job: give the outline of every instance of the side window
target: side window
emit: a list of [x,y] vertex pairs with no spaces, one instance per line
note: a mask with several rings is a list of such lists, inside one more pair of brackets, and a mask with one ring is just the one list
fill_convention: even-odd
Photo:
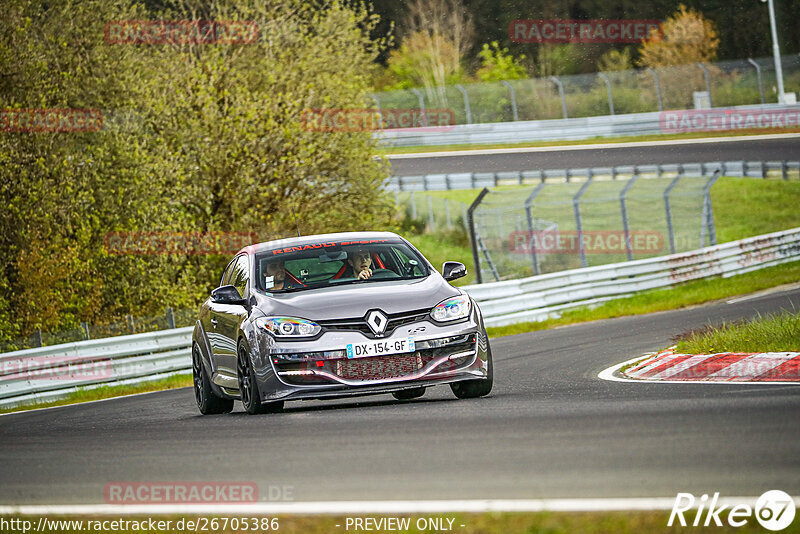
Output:
[[226,268],[223,272],[220,282],[219,286],[221,287],[230,283],[231,275],[234,267],[237,262],[237,258],[233,258],[230,262]]
[[246,254],[239,256],[234,267],[228,284],[235,286],[241,296],[245,297],[245,290],[249,277],[249,270],[248,257]]

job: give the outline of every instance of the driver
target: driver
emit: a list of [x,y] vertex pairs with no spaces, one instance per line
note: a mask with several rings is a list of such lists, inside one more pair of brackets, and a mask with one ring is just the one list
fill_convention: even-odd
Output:
[[[272,291],[288,289],[293,289],[299,287],[291,278],[286,276],[286,269],[282,260],[272,260],[267,263],[265,277],[265,287],[268,291]],[[271,287],[269,277],[272,277],[272,285]]]
[[348,253],[347,261],[348,265],[344,275],[346,277],[351,277],[363,280],[370,278],[373,273],[371,268],[372,264],[372,259],[370,251],[366,249],[358,249]]

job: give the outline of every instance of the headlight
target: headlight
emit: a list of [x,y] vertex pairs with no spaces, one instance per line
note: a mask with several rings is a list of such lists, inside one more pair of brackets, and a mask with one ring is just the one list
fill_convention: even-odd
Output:
[[288,338],[299,338],[314,337],[321,331],[321,327],[314,322],[299,318],[287,317],[263,317],[256,320],[256,325],[267,330],[277,337]]
[[459,296],[445,300],[434,307],[430,314],[432,318],[438,322],[446,322],[465,318],[469,316],[471,308],[470,299],[466,296]]

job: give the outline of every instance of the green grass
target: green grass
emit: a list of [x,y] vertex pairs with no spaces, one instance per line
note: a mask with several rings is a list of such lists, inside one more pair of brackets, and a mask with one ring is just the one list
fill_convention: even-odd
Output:
[[498,327],[488,327],[487,332],[491,338],[522,333],[582,322],[677,309],[712,301],[750,293],[786,284],[796,283],[800,278],[800,261],[793,262],[746,273],[728,278],[715,278],[692,281],[665,288],[644,291],[631,296],[606,302],[595,308],[580,308],[564,312],[561,317],[540,322],[530,322]]
[[0,413],[6,413],[73,404],[148,392],[181,388],[193,385],[191,373],[174,375],[170,377],[134,385],[109,385],[90,389],[82,388],[63,399],[49,402],[36,403],[18,407],[0,409]]
[[[561,512],[517,513],[483,513],[479,514],[445,513],[433,516],[423,515],[392,514],[391,517],[410,517],[410,529],[401,531],[410,533],[433,532],[437,530],[417,530],[416,523],[420,518],[453,519],[452,531],[461,534],[565,534],[571,533],[592,534],[635,534],[692,532],[722,534],[740,534],[763,533],[764,529],[753,517],[749,517],[743,527],[731,527],[727,522],[727,510],[719,516],[723,527],[681,527],[678,522],[672,527],[667,527],[670,511],[625,511],[619,512],[567,513]],[[278,532],[290,534],[324,534],[355,531],[354,527],[346,528],[346,517],[363,517],[355,514],[350,516],[304,516],[292,515],[278,516]],[[176,523],[183,518],[197,522],[197,517],[206,517],[206,526],[214,516],[186,516],[157,514],[149,516],[129,515],[122,517],[100,516],[46,516],[50,520],[109,520],[146,521],[150,517],[157,521],[170,521],[171,528],[158,531],[164,533],[187,532],[191,529],[175,530]],[[1,516],[7,521],[12,518],[32,521],[29,531],[36,528],[39,516]],[[800,521],[794,520],[781,534],[800,534]],[[221,528],[223,517],[218,526],[212,531],[226,534],[245,531]],[[45,529],[41,532],[55,532],[72,533],[81,531],[74,528],[64,528],[56,531]],[[113,531],[126,534],[143,532],[134,528],[121,528]],[[690,526],[694,519],[695,512],[691,511],[683,515]],[[372,514],[373,518],[389,517],[389,514]],[[7,532],[23,532],[22,528],[7,530]],[[241,514],[232,514],[228,517],[241,517]],[[392,532],[388,530],[377,530],[377,532]]]
[[678,352],[688,354],[710,354],[722,352],[800,352],[800,313],[783,312],[779,314],[771,315],[750,321],[725,324],[719,327],[709,327],[684,335],[678,343]]
[[615,137],[597,137],[580,141],[569,140],[511,143],[457,144],[453,145],[398,147],[379,147],[378,154],[383,155],[464,150],[541,147],[553,147],[612,143],[624,143],[679,139],[698,139],[714,137],[735,137],[749,135],[761,135],[800,132],[800,128],[793,127],[791,128],[756,129],[721,132],[696,132],[680,134],[658,134],[637,136]]

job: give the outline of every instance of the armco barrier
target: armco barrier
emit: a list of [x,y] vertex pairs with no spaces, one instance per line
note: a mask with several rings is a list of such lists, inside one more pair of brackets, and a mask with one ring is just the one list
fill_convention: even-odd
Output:
[[[382,146],[394,147],[515,143],[564,140],[583,140],[598,137],[606,138],[674,133],[663,129],[662,119],[666,113],[681,113],[687,110],[670,110],[663,112],[655,112],[600,116],[568,119],[558,119],[458,125],[437,131],[433,131],[429,128],[413,128],[381,131],[374,134]],[[716,114],[740,111],[755,112],[762,111],[768,114],[783,112],[789,113],[794,117],[800,110],[798,105],[765,104],[703,110],[689,110],[688,113],[706,112]],[[712,130],[709,135],[716,131],[726,131],[721,127]],[[791,126],[800,126],[795,119]]]
[[528,321],[539,321],[553,316],[566,309],[597,304],[611,299],[623,297],[642,290],[665,287],[681,282],[716,276],[725,277],[800,259],[800,227],[791,230],[758,236],[701,249],[693,252],[547,274],[523,279],[468,286],[463,287],[480,304],[487,326],[499,326]]
[[27,403],[54,400],[64,397],[79,387],[113,384],[133,383],[155,379],[191,369],[190,347],[193,327],[175,329],[85,341],[11,352],[0,355],[0,407],[11,407]]
[[[498,326],[518,322],[540,320],[565,309],[594,304],[647,289],[669,286],[676,283],[714,276],[729,276],[800,259],[800,228],[788,230],[709,247],[692,252],[642,260],[560,272],[523,279],[463,287],[480,303],[487,326]],[[86,341],[0,354],[0,407],[6,408],[28,403],[62,398],[79,387],[140,382],[191,370],[190,354],[192,327]]]

